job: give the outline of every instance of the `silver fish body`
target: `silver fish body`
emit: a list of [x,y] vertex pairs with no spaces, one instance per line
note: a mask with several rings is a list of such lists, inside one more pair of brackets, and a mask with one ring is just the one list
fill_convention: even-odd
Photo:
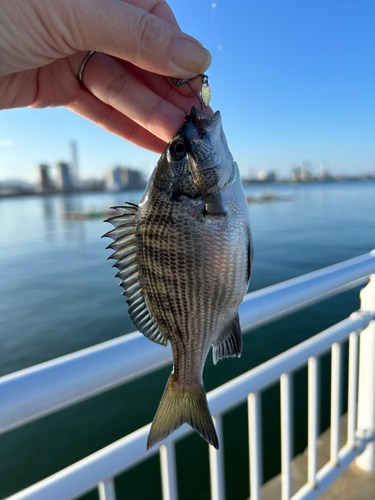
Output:
[[147,447],[151,447],[186,422],[211,444],[218,448],[218,439],[208,407],[202,377],[205,360],[212,345],[214,363],[224,357],[241,355],[242,342],[237,309],[247,290],[251,273],[252,249],[248,207],[237,167],[228,148],[221,124],[220,112],[211,117],[193,107],[184,126],[170,142],[158,162],[139,206],[117,207],[121,215],[110,220],[116,228],[108,234],[115,241],[109,246],[117,251],[110,257],[115,257],[129,307],[128,311],[135,326],[151,340],[164,345],[171,343],[173,353],[174,365],[150,431]]

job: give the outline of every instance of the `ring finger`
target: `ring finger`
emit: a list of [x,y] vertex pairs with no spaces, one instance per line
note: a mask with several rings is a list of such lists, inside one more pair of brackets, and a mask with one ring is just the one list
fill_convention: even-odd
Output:
[[107,104],[120,112],[151,133],[162,140],[168,142],[178,129],[182,126],[185,116],[183,111],[161,97],[137,79],[134,74],[111,57],[100,53],[95,53],[89,60],[86,65],[83,76],[83,83],[88,90],[101,101]]

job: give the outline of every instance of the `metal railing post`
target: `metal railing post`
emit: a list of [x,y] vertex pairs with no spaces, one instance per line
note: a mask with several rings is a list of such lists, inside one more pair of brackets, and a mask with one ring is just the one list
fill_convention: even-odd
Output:
[[210,473],[211,487],[211,500],[225,500],[224,462],[223,441],[223,424],[221,415],[218,414],[213,416],[213,418],[215,425],[220,445],[219,450],[216,450],[213,446],[209,446]]
[[[375,320],[373,320],[366,329],[362,331],[360,339],[359,374],[358,418],[358,429],[364,431],[375,432]],[[360,293],[361,303],[361,309],[365,311],[375,312],[375,275],[371,275],[370,281],[367,286],[362,289]],[[367,445],[365,450],[356,461],[360,468],[369,472],[375,472],[375,442],[373,441]]]
[[291,373],[283,373],[280,378],[280,392],[281,414],[281,496],[281,500],[290,500],[293,494],[292,473],[293,447],[293,379]]
[[113,478],[110,478],[105,481],[101,482],[98,484],[99,494],[99,500],[116,500],[116,497],[114,483]]
[[311,357],[308,361],[308,483],[312,488],[316,488],[316,475],[318,471],[318,441],[320,424],[319,426],[320,406],[320,358],[316,357]]
[[161,465],[162,487],[162,492],[163,500],[177,500],[178,497],[177,486],[176,459],[175,454],[175,446],[173,442],[169,442],[160,447],[160,461]]
[[261,397],[260,392],[254,392],[249,394],[248,399],[248,410],[249,432],[249,444],[250,466],[250,496],[251,500],[262,500],[263,469],[262,446],[262,426],[261,403]]

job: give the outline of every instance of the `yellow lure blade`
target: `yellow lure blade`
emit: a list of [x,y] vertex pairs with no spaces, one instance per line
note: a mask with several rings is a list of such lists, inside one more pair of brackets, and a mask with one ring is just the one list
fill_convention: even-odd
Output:
[[202,99],[205,106],[208,107],[211,99],[211,91],[208,83],[206,82],[207,83],[203,83],[201,93]]

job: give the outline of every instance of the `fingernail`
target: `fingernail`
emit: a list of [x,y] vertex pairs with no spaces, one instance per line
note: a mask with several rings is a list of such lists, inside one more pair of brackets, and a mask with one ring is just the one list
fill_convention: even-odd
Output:
[[200,45],[199,44],[180,37],[173,42],[171,53],[171,57],[176,66],[181,69],[195,74],[203,72],[210,66],[212,58],[210,52]]

